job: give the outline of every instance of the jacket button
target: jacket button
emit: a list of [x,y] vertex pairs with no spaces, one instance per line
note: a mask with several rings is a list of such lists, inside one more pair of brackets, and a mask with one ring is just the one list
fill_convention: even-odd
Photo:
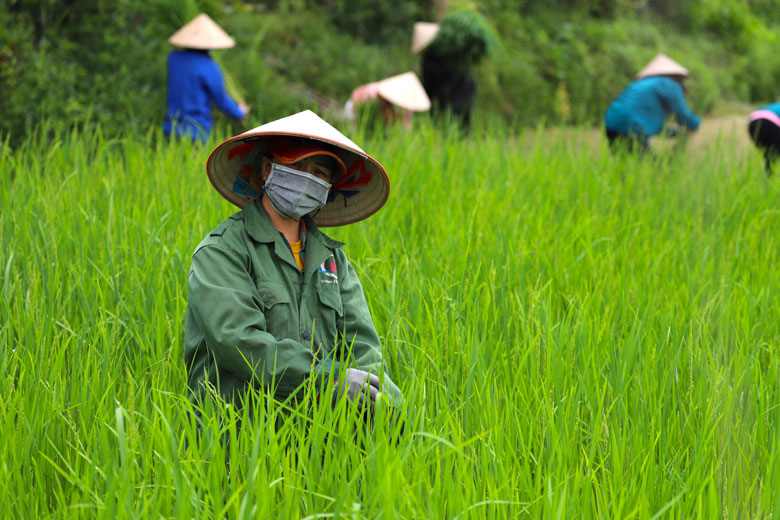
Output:
[[303,334],[303,339],[308,340],[309,340],[311,336],[309,331],[304,331]]

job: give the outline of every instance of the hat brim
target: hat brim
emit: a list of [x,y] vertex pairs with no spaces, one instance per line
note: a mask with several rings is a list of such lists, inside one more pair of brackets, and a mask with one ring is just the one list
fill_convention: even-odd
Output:
[[171,36],[167,41],[172,45],[183,48],[188,48],[202,50],[214,50],[230,48],[235,46],[235,41],[217,24],[206,13],[201,13]]
[[413,31],[412,42],[410,52],[413,54],[418,54],[427,48],[434,40],[439,30],[439,24],[427,22],[418,22],[414,24]]
[[691,75],[687,69],[663,53],[659,53],[641,70],[635,75],[636,79],[641,79],[656,76],[678,76],[683,78],[687,78]]
[[241,209],[262,194],[261,157],[273,150],[266,150],[269,139],[277,137],[296,137],[321,142],[335,148],[346,169],[346,174],[332,187],[326,204],[312,217],[319,227],[329,227],[345,225],[365,219],[377,212],[385,203],[389,195],[389,178],[381,164],[361,150],[351,148],[337,141],[306,133],[269,131],[250,131],[226,140],[213,150],[206,163],[207,174],[212,185],[225,199]]
[[431,106],[431,102],[423,86],[420,82],[415,73],[410,71],[405,73],[394,76],[378,82],[377,87],[377,92],[378,96],[392,104],[404,109],[408,110],[421,112],[430,110]]
[[324,146],[315,144],[315,141],[309,140],[310,145],[302,146],[296,146],[292,144],[282,148],[276,147],[271,152],[275,160],[285,165],[289,165],[304,159],[317,156],[326,156],[332,158],[336,163],[337,168],[333,170],[331,180],[336,180],[330,184],[334,184],[341,180],[347,173],[347,168],[340,156]]

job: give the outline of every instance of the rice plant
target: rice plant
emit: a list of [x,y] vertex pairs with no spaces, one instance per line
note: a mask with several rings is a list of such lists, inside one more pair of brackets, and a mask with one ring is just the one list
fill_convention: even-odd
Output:
[[591,142],[585,128],[563,133],[541,129],[512,136],[502,129],[464,139],[430,128],[354,139],[388,168],[393,188],[386,207],[366,221],[327,232],[340,241],[359,272],[392,375],[407,396],[403,428],[380,406],[374,424],[364,426],[342,404],[334,409],[308,397],[298,404],[278,403],[258,391],[241,411],[212,399],[196,410],[187,400],[182,351],[187,272],[192,251],[205,234],[236,210],[211,188],[203,166],[210,148],[163,142],[156,133],[109,140],[98,129],[68,130],[45,124],[19,148],[0,147],[0,456],[5,483],[0,488],[0,510],[13,517],[166,518],[777,518],[780,501],[780,305],[778,180],[764,178],[757,154],[736,152],[728,138],[689,153],[665,152],[654,158],[609,154],[603,141]]

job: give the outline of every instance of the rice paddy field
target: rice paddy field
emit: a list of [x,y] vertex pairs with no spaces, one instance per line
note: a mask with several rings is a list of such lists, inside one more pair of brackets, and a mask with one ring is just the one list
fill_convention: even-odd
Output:
[[366,221],[325,232],[342,241],[362,280],[391,375],[407,396],[401,420],[379,405],[374,423],[366,427],[345,410],[307,398],[295,405],[275,402],[258,392],[242,411],[216,402],[203,406],[200,431],[188,400],[182,349],[190,255],[203,236],[236,210],[211,188],[203,167],[210,148],[163,142],[153,134],[114,139],[44,126],[20,147],[0,147],[0,285],[0,512],[14,518],[420,518],[424,519],[585,518],[780,518],[780,180],[765,177],[759,154],[722,132],[685,150],[664,149],[654,158],[612,155],[590,129],[536,130],[513,136],[499,130],[461,140],[429,129],[378,137],[350,136],[387,167],[393,188],[386,207]]

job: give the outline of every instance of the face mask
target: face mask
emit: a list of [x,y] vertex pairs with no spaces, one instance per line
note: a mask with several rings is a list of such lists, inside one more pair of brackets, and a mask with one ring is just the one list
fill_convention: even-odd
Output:
[[280,164],[272,163],[271,172],[264,186],[264,191],[275,210],[280,214],[293,220],[299,220],[305,215],[321,207],[326,203],[331,184],[324,181],[312,175]]

